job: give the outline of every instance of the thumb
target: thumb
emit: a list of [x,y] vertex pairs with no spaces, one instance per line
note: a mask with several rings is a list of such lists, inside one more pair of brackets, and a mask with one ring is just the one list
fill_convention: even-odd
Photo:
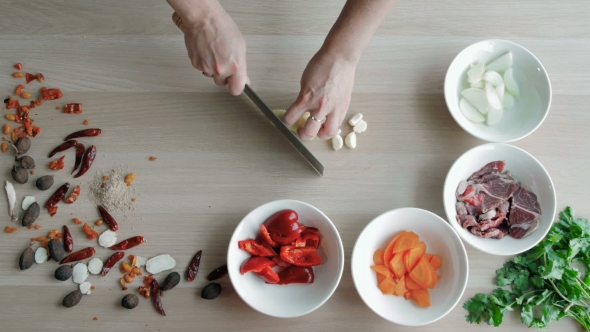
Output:
[[236,96],[240,95],[243,91],[245,86],[245,84],[249,83],[249,79],[245,73],[236,73],[228,78],[228,81],[227,79],[230,94]]

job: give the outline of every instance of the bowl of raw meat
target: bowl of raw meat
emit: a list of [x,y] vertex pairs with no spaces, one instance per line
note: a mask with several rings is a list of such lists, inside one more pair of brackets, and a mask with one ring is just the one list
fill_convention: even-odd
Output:
[[245,216],[235,229],[229,244],[227,259],[228,272],[234,289],[243,300],[255,310],[274,317],[285,318],[298,317],[309,313],[318,308],[330,298],[338,285],[343,272],[344,262],[344,252],[341,239],[336,228],[329,218],[317,208],[304,202],[293,200],[278,200],[261,205]]
[[449,67],[445,77],[444,90],[446,104],[453,118],[466,131],[477,138],[490,142],[512,142],[523,138],[531,134],[542,124],[550,109],[552,93],[548,75],[540,61],[532,53],[522,46],[506,40],[484,40],[468,46],[457,55]]
[[498,255],[515,255],[531,248],[537,244],[545,237],[552,225],[556,212],[556,192],[552,181],[548,173],[538,160],[524,150],[511,145],[499,143],[489,143],[472,148],[459,157],[451,167],[444,182],[443,197],[444,207],[449,222],[463,240],[473,247],[489,254]]

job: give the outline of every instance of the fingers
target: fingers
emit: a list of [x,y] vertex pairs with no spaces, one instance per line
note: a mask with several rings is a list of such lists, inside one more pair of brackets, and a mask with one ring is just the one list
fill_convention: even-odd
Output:
[[227,80],[229,90],[230,94],[236,96],[240,95],[243,91],[246,83],[247,84],[250,82],[249,79],[245,73],[237,73],[237,74],[230,76]]
[[314,138],[320,129],[322,125],[323,124],[315,120],[310,116],[307,120],[304,126],[298,129],[298,133],[299,137],[303,140],[310,140]]
[[308,107],[308,98],[302,94],[300,94],[297,99],[288,109],[283,118],[283,120],[287,125],[291,126],[307,111]]
[[328,115],[326,120],[319,131],[318,130],[317,136],[322,140],[331,138],[336,134],[341,123],[341,119],[340,112],[333,112]]

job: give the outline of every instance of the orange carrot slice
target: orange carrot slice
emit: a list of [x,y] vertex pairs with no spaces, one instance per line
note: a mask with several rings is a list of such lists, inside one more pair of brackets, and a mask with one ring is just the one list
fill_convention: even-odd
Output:
[[375,265],[370,267],[372,269],[379,274],[381,274],[387,277],[391,276],[391,272],[388,268],[383,265]]
[[379,284],[384,281],[387,277],[387,276],[377,273],[377,284]]
[[385,250],[383,256],[384,265],[390,268],[389,263],[393,256],[393,254],[392,250],[396,243],[399,238],[403,236],[406,232],[402,231],[393,238],[388,245]]
[[431,301],[429,293],[429,291],[425,289],[421,289],[419,290],[412,290],[410,291],[410,295],[411,297],[418,306],[423,307],[430,307],[431,305]]
[[407,251],[404,255],[404,263],[407,271],[410,272],[415,266],[420,258],[422,257],[426,250],[426,244],[423,242],[419,242],[416,246],[416,247]]
[[405,284],[405,276],[402,276],[402,277],[396,284],[393,290],[393,295],[399,296],[403,296],[403,295],[407,290]]
[[403,253],[401,252],[394,255],[390,262],[390,268],[395,276],[396,279],[400,279],[405,273],[406,275],[406,270],[405,266],[403,262]]
[[426,254],[425,252],[424,257],[429,261],[430,261],[433,255],[431,254]]
[[406,291],[404,294],[404,298],[407,300],[409,300],[411,297],[411,293],[410,291]]
[[405,280],[405,285],[407,290],[412,290],[425,289],[422,287],[418,284],[411,278],[410,274],[407,274]]
[[392,277],[386,277],[383,281],[378,284],[379,289],[381,290],[383,294],[393,294],[394,289],[396,284]]
[[442,258],[438,255],[430,255],[432,256],[429,261],[434,270],[438,270],[441,266],[442,268]]
[[419,241],[419,239],[418,235],[413,232],[404,232],[399,238],[396,242],[392,249],[392,253],[395,254],[399,252],[403,252],[412,248],[414,248]]
[[373,259],[375,264],[378,265],[384,265],[383,255],[384,251],[383,249],[377,249],[374,254]]
[[428,262],[424,258],[420,258],[418,262],[414,268],[408,275],[419,285],[424,289],[429,288],[433,285],[433,280],[432,280],[434,276],[432,272],[431,268]]

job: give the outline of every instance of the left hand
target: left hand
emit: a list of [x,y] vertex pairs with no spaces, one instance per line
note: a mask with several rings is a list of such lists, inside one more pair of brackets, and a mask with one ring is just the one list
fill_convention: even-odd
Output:
[[286,124],[293,125],[307,110],[311,114],[304,126],[298,129],[299,137],[304,140],[309,140],[317,136],[321,139],[328,139],[335,135],[344,119],[350,103],[354,82],[356,63],[320,50],[309,62],[302,76],[300,93],[296,101],[290,106],[283,119]]

